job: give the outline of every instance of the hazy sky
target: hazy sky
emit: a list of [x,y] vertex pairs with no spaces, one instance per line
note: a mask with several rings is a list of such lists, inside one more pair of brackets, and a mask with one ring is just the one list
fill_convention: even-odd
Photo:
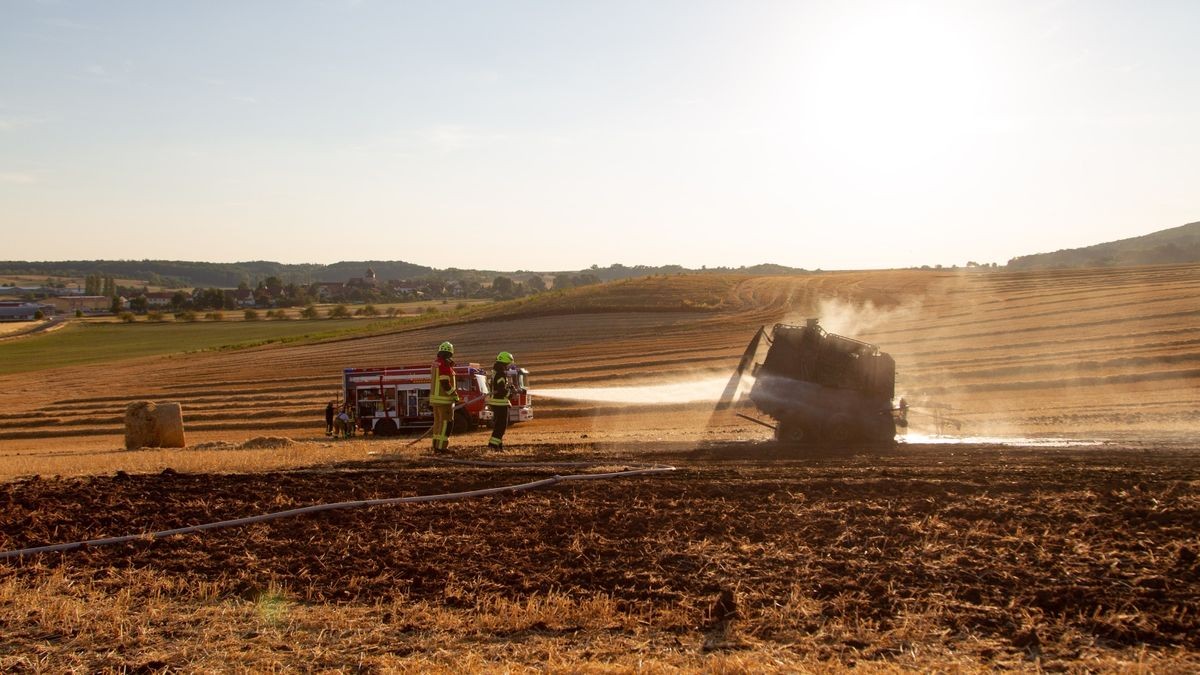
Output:
[[542,2],[260,1],[0,0],[0,259],[157,258],[223,261],[331,262],[350,259],[398,259],[438,267],[558,270],[612,264],[748,265],[763,262],[827,269],[985,262],[1138,235],[1200,219],[1200,3],[1195,0],[927,2],[556,0]]

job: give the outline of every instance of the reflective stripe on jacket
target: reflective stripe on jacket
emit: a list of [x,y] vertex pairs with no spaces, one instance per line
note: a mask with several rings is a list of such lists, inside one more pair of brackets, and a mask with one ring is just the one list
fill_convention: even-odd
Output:
[[509,385],[507,373],[503,372],[498,373],[493,370],[489,383],[489,396],[486,403],[493,406],[509,406]]
[[430,404],[451,404],[455,402],[457,396],[456,377],[451,366],[444,368],[450,372],[443,372],[443,367],[449,365],[439,358],[431,365],[431,381]]

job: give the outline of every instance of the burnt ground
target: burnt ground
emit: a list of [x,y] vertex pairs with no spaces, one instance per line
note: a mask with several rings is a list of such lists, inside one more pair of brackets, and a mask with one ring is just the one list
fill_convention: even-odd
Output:
[[[766,444],[732,444],[642,456],[604,457],[608,466],[651,461],[676,464],[676,473],[559,485],[535,491],[469,500],[336,511],[178,537],[0,562],[0,579],[34,580],[53,574],[92,582],[135,569],[176,577],[181,589],[211,587],[249,599],[269,587],[284,588],[301,603],[368,604],[406,599],[466,607],[483,594],[516,599],[546,593],[611,597],[632,611],[675,608],[663,631],[694,631],[712,619],[708,607],[723,588],[735,591],[739,628],[755,640],[789,643],[830,623],[868,625],[882,632],[918,617],[946,644],[991,644],[1070,659],[1080,648],[1200,648],[1200,452],[1187,447],[1108,447],[1021,449],[1002,447],[904,447],[888,452],[798,454]],[[3,550],[173,528],[321,503],[466,490],[542,479],[564,469],[462,467],[410,459],[367,462],[317,471],[230,475],[172,473],[16,481],[0,486],[0,545]]]

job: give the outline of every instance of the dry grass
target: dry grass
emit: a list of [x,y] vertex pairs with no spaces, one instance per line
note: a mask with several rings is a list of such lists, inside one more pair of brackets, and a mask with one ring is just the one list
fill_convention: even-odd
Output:
[[[999,668],[1098,671],[1121,673],[1190,673],[1200,666],[1200,658],[1184,650],[1085,650],[1069,665],[1060,661],[1046,662],[1035,653],[1003,656],[1002,645],[975,644],[962,651],[946,646],[937,622],[923,616],[907,617],[898,628],[880,631],[868,623],[833,621],[781,643],[734,635],[729,648],[712,650],[711,634],[703,629],[688,631],[661,628],[678,624],[640,609],[627,610],[608,597],[533,596],[521,600],[447,592],[446,602],[398,600],[366,606],[304,603],[284,588],[274,587],[246,599],[217,584],[187,586],[150,570],[130,570],[96,582],[79,583],[54,572],[36,583],[10,579],[0,583],[0,671],[36,673],[182,670],[192,672],[241,671],[252,672],[496,672],[667,673],[703,671],[717,673],[782,672],[984,672]],[[800,596],[770,611],[769,618],[785,623],[813,614],[811,602]],[[979,657],[994,650],[998,658]]]
[[173,449],[158,449],[144,448],[128,451],[117,448],[85,448],[45,452],[14,453],[5,455],[0,463],[0,481],[32,475],[63,477],[112,474],[117,471],[132,473],[157,473],[169,468],[180,472],[199,473],[260,472],[316,466],[343,461],[363,459],[369,451],[378,450],[379,445],[360,440],[291,442],[282,447],[277,444],[263,444],[250,439],[246,444],[234,442],[201,443],[191,448]]
[[[655,617],[623,610],[613,600],[602,597],[573,598],[560,595],[530,598],[516,603],[502,598],[466,597],[467,607],[452,608],[443,603],[396,601],[366,607],[300,603],[283,588],[268,589],[254,598],[236,598],[218,586],[188,588],[150,571],[136,571],[101,582],[78,584],[55,574],[34,584],[10,580],[0,583],[0,668],[7,672],[186,670],[191,672],[240,671],[497,672],[668,673],[696,671],[719,673],[778,672],[902,672],[906,671],[979,672],[1003,668],[1037,670],[1062,668],[1062,663],[1045,664],[1036,655],[991,661],[938,646],[921,616],[881,636],[869,626],[832,623],[792,644],[781,645],[741,639],[737,649],[705,651],[705,631],[678,632],[656,628]],[[1126,673],[1186,673],[1200,666],[1194,655],[1133,649],[1082,654],[1071,668]],[[885,645],[891,658],[883,662],[852,646],[831,655],[829,643]]]

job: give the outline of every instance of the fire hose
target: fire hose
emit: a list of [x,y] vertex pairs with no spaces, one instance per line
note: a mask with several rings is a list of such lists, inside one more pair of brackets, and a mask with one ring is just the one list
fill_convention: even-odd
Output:
[[[127,542],[152,540],[216,529],[234,527],[319,512],[398,504],[456,500],[486,496],[508,492],[520,492],[554,485],[561,482],[595,480],[655,474],[676,471],[674,466],[650,466],[625,469],[613,472],[589,474],[555,475],[549,478],[525,483],[459,492],[408,497],[384,498],[316,505],[277,512],[178,528],[156,532],[112,537],[0,552],[0,559],[19,558],[50,552],[65,552]],[[467,460],[457,460],[451,463],[510,466],[505,463],[472,462]],[[547,466],[537,462],[511,466]],[[559,463],[564,464],[597,464],[593,463]]]

